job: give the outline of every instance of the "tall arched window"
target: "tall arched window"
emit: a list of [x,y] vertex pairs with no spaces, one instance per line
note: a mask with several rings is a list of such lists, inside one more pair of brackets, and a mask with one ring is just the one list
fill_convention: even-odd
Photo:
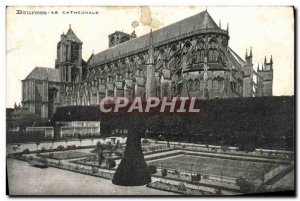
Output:
[[213,85],[213,89],[214,91],[218,91],[218,81],[215,79],[214,78]]
[[193,91],[194,90],[193,87],[194,84],[192,79],[189,79],[188,84],[188,89],[189,91]]
[[198,48],[196,54],[196,61],[197,63],[201,62],[201,52]]
[[213,60],[213,51],[211,48],[208,53],[208,58],[209,62],[212,62]]
[[224,89],[224,80],[223,79],[219,80],[218,88],[219,86],[219,91],[223,91]]
[[213,59],[214,61],[218,61],[218,58],[219,54],[217,50],[215,48],[213,55]]
[[201,52],[200,56],[201,54],[200,58],[200,61],[203,62],[204,62],[204,50],[202,48]]
[[204,80],[202,78],[200,81],[200,91],[204,90],[205,84],[204,85]]
[[213,83],[211,79],[208,79],[208,90],[212,90],[213,88]]
[[195,79],[194,83],[195,85],[195,90],[198,91],[199,91],[200,86],[199,79]]

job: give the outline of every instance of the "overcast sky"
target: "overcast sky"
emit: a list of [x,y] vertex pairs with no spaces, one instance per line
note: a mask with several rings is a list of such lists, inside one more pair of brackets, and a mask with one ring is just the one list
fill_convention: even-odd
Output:
[[[151,28],[155,30],[167,25],[198,13],[206,9],[205,7],[185,6],[187,7],[179,6],[175,7],[85,7],[9,7],[7,10],[7,40],[6,49],[7,57],[6,76],[7,80],[6,85],[7,92],[6,107],[13,107],[13,103],[21,101],[21,80],[25,78],[36,66],[49,67],[54,68],[54,64],[56,56],[56,46],[61,34],[67,31],[70,23],[73,30],[83,43],[83,59],[87,60],[93,51],[97,53],[108,48],[108,35],[114,31],[118,30],[130,33],[133,31],[132,22],[136,21],[140,23],[135,29],[137,37],[149,32]],[[250,49],[251,45],[253,52],[253,61],[256,70],[258,62],[261,64],[264,60],[266,54],[268,62],[272,54],[273,56],[273,66],[274,72],[273,95],[294,95],[294,20],[292,7],[207,7],[208,11],[218,25],[221,19],[222,28],[226,29],[226,24],[229,23],[229,33],[230,35],[229,46],[244,59],[246,48]],[[25,11],[58,11],[59,14],[35,15],[17,15],[15,11],[19,9]],[[62,14],[63,11],[98,11],[99,14],[85,14],[81,15],[71,14]]]

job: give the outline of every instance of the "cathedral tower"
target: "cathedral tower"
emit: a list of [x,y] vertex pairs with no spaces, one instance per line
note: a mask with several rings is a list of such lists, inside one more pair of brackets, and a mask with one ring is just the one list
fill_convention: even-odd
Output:
[[246,49],[245,59],[245,63],[242,69],[244,74],[243,79],[243,97],[252,97],[253,95],[253,71],[252,54],[252,46],[250,49],[250,53],[249,56],[247,51]]
[[262,87],[261,91],[262,91],[260,95],[263,96],[272,96],[273,76],[273,60],[271,55],[270,61],[268,64],[267,60],[265,56],[264,64],[261,70],[259,68],[257,72],[261,79],[261,84],[260,86]]
[[61,40],[58,42],[57,47],[57,58],[55,64],[55,68],[59,69],[60,76],[60,80],[63,82],[67,82],[78,83],[82,81],[82,43],[78,37],[75,34],[71,28],[71,24],[68,31],[65,35],[64,32],[61,36]]

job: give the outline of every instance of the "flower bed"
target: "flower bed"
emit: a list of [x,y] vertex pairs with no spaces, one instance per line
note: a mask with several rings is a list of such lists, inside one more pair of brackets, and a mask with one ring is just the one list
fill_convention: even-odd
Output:
[[38,155],[46,158],[60,160],[71,159],[87,157],[93,155],[89,153],[80,152],[76,151],[64,151],[63,152],[59,152],[43,154]]

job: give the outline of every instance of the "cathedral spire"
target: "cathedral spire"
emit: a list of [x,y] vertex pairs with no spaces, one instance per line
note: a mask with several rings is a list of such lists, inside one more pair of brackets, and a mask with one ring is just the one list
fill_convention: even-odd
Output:
[[219,20],[219,27],[221,30],[221,20]]
[[246,49],[245,58],[248,57],[247,47]]
[[265,55],[264,64],[268,63],[266,61],[266,57]]
[[153,38],[152,29],[151,29],[149,41],[149,45],[148,56],[146,67],[147,68],[146,73],[147,74],[146,79],[146,83],[145,88],[146,88],[145,92],[146,98],[151,97],[155,97],[157,96],[157,92],[155,72],[155,67],[154,63],[155,63],[154,53],[154,49]]
[[227,23],[227,33],[229,33],[229,23]]
[[271,56],[270,63],[273,64],[272,54]]
[[153,47],[153,37],[152,30],[151,28],[150,35],[149,46],[152,47]]
[[252,57],[252,45],[250,48],[250,55],[248,56]]
[[152,29],[151,29],[149,41],[149,45],[148,58],[147,64],[154,64],[154,49],[153,38]]

